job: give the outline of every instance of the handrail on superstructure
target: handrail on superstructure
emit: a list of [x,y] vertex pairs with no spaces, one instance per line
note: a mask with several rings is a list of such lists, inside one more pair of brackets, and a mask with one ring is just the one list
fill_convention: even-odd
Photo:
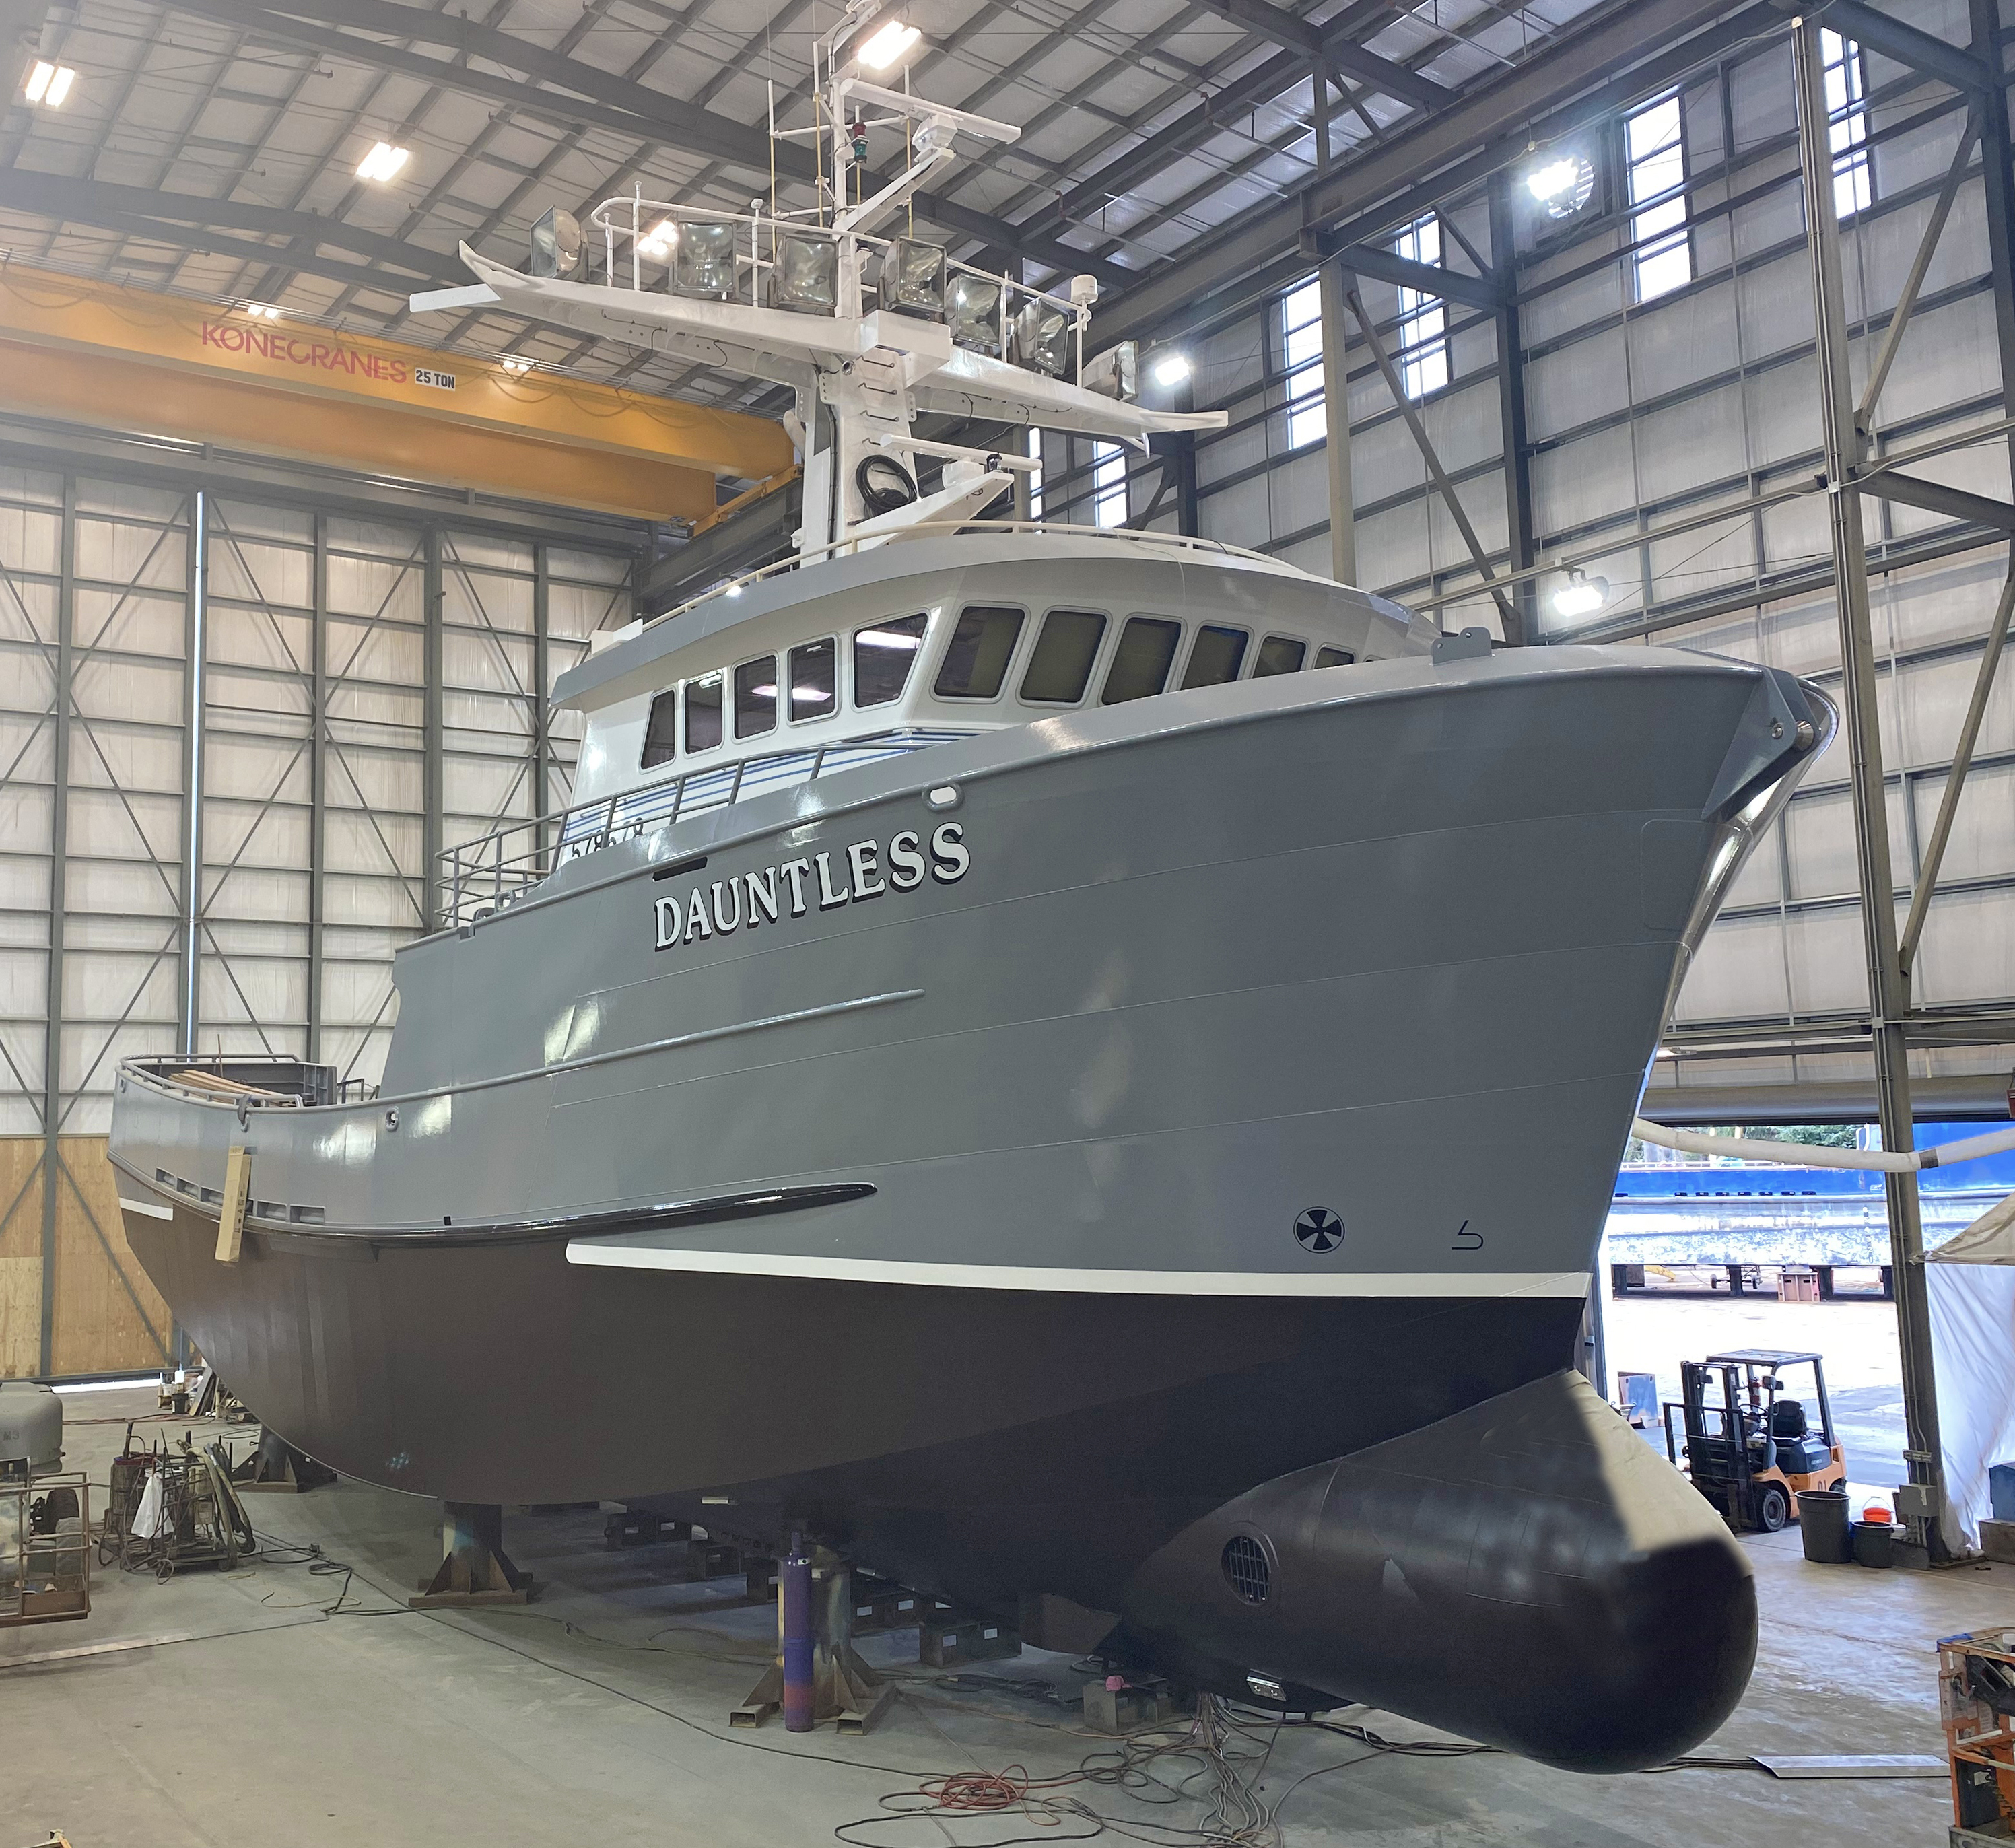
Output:
[[[731,806],[749,795],[799,785],[828,773],[902,755],[970,734],[964,731],[910,727],[702,766],[547,815],[508,822],[471,841],[441,849],[436,856],[440,885],[446,893],[444,927],[458,928],[515,905],[564,864],[612,843],[673,825],[688,816]],[[696,783],[706,787],[692,803],[688,802],[688,787]],[[744,790],[752,774],[758,788]]]
[[775,561],[723,582],[670,610],[644,619],[640,628],[647,630],[686,614],[719,597],[740,594],[747,586],[782,574],[818,559],[871,549],[885,544],[961,533],[978,534],[1013,533],[1117,540],[1200,551],[1250,560],[1278,571],[1295,569],[1263,553],[1213,539],[1130,528],[1088,527],[1059,522],[1015,520],[974,520],[969,519],[921,522],[890,530],[853,534]]

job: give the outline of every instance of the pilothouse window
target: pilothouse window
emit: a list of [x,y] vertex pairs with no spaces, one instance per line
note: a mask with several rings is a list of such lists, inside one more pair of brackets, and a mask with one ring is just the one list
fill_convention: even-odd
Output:
[[723,742],[723,680],[717,673],[690,682],[685,688],[684,748],[690,754],[717,748]]
[[1253,678],[1298,672],[1302,667],[1306,654],[1306,644],[1298,639],[1281,636],[1269,636],[1262,644],[1254,669]]
[[1160,693],[1166,685],[1180,636],[1180,624],[1170,620],[1144,616],[1130,618],[1122,632],[1101,694],[1101,704],[1112,705]]
[[920,648],[926,627],[926,616],[917,615],[885,622],[855,632],[853,638],[854,703],[861,708],[890,702],[900,698]]
[[1318,669],[1355,663],[1356,657],[1352,651],[1339,648],[1325,647],[1317,650],[1314,666]]
[[1222,684],[1237,679],[1250,640],[1249,633],[1239,628],[1206,624],[1199,629],[1180,684],[1183,689]]
[[789,654],[789,716],[795,722],[831,716],[836,706],[836,646],[831,637],[793,648]]
[[735,734],[738,740],[761,735],[774,729],[777,723],[778,694],[775,657],[770,656],[742,664],[735,669]]
[[1019,698],[1030,703],[1075,705],[1083,698],[1107,620],[1103,613],[1058,608],[1047,613],[1021,685]]
[[1025,612],[1020,608],[997,606],[970,606],[961,612],[934,686],[939,697],[991,699],[999,695]]
[[676,687],[659,693],[652,700],[641,759],[641,767],[648,769],[673,759],[675,755],[675,732],[677,701]]

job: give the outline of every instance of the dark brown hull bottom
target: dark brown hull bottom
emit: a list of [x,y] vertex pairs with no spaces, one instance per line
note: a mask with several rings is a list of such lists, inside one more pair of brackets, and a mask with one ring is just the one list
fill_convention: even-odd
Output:
[[[1032,1593],[1070,1599],[1112,1652],[1231,1695],[1309,1706],[1363,1699],[1560,1765],[1608,1771],[1661,1760],[1711,1732],[1739,1698],[1754,1656],[1756,1609],[1747,1563],[1704,1502],[1564,1365],[1581,1312],[1576,1300],[1197,1297],[926,1288],[569,1266],[562,1238],[399,1250],[252,1235],[236,1265],[214,1260],[215,1222],[180,1207],[172,1223],[128,1214],[132,1247],[218,1373],[275,1430],[346,1474],[454,1502],[512,1504],[609,1498],[678,1512],[724,1533],[773,1546],[797,1528],[892,1576],[1008,1616]],[[1256,1601],[1230,1569],[1234,1546],[1259,1549],[1270,1582]]]
[[1263,1481],[1413,1430],[1567,1365],[1581,1309],[1568,1300],[1209,1297],[1012,1291],[650,1272],[569,1265],[562,1240],[312,1256],[253,1233],[235,1266],[215,1261],[215,1222],[178,1207],[173,1223],[128,1215],[131,1243],[199,1349],[258,1415],[300,1448],[350,1476],[447,1500],[510,1504],[609,1499],[697,1512],[708,1495],[714,1527],[757,1536],[800,1524],[889,1573],[988,1600],[1040,1588],[1104,1609],[1140,1561],[1198,1516]]

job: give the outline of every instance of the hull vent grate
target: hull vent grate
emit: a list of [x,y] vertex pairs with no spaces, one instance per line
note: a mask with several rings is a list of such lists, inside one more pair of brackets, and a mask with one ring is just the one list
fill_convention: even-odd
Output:
[[1243,1601],[1253,1605],[1265,1603],[1270,1592],[1270,1565],[1266,1552],[1259,1541],[1248,1535],[1237,1534],[1226,1543],[1220,1560],[1226,1581]]

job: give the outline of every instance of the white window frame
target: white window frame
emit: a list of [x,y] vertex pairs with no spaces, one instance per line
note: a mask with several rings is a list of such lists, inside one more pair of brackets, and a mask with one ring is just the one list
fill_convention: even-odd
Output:
[[1094,440],[1093,444],[1094,523],[1100,528],[1115,529],[1124,527],[1129,515],[1126,475],[1126,456],[1123,445]]
[[[1403,286],[1398,288],[1399,318],[1395,348],[1403,386],[1410,399],[1417,400],[1446,387],[1451,381],[1446,307],[1443,299]],[[1399,233],[1392,246],[1395,256],[1428,266],[1439,266],[1442,253],[1442,231],[1438,215],[1431,211],[1416,219]]]
[[1676,88],[1632,111],[1625,118],[1624,138],[1627,192],[1631,208],[1632,274],[1635,300],[1642,304],[1691,283],[1694,278],[1685,188],[1687,177],[1683,96]]
[[1313,277],[1280,297],[1284,398],[1286,407],[1288,447],[1292,450],[1327,438],[1327,423],[1324,369],[1320,281]]
[[1872,168],[1869,148],[1866,71],[1860,45],[1827,27],[1821,27],[1822,61],[1837,218],[1845,219],[1870,207],[1873,199]]

